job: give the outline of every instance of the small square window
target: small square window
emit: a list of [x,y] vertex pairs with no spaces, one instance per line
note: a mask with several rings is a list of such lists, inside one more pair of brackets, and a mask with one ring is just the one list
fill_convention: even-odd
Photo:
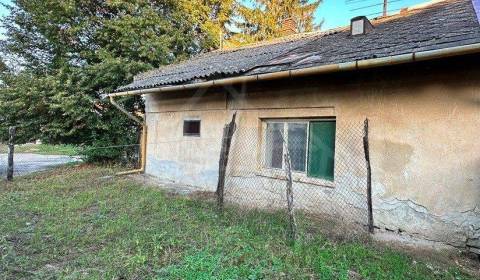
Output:
[[199,137],[200,135],[200,130],[201,124],[200,120],[184,120],[183,131],[183,135],[186,136],[194,136]]

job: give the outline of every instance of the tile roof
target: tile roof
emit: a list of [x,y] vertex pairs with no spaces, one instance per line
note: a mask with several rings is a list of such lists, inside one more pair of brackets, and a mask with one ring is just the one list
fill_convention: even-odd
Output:
[[474,6],[478,8],[480,0],[436,0],[427,5],[423,5],[400,14],[373,20],[374,30],[365,35],[349,36],[350,28],[345,27],[322,32],[317,32],[298,34],[236,49],[209,52],[180,63],[162,67],[136,76],[134,82],[117,90],[121,91],[150,88],[162,86],[192,83],[227,77],[260,74],[368,59],[377,58],[423,51],[480,43],[480,26]]

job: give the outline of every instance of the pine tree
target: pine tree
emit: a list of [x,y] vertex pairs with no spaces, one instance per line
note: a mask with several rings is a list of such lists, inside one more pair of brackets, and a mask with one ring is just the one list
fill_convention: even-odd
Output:
[[283,36],[282,29],[283,23],[286,19],[290,19],[294,20],[296,32],[308,32],[316,30],[321,27],[314,24],[314,14],[323,0],[256,0],[250,3],[240,2],[238,10],[238,18],[236,21],[236,26],[239,31],[236,35],[232,37],[232,41],[242,44],[261,41]]

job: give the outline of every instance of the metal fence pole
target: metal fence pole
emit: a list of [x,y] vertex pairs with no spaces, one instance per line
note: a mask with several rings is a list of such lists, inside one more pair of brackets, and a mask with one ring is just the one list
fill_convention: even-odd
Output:
[[9,132],[8,151],[8,157],[7,176],[7,181],[11,181],[13,180],[14,170],[14,143],[15,141],[16,127],[11,127],[9,128]]
[[365,156],[366,161],[367,173],[367,195],[368,217],[368,229],[370,233],[374,233],[373,209],[372,204],[372,197],[371,174],[371,168],[369,150],[369,136],[368,138],[369,130],[369,122],[367,117],[364,122],[364,135],[363,140]]

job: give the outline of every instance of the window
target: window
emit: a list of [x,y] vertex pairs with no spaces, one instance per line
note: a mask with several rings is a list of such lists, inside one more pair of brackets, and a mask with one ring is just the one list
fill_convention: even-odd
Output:
[[334,177],[334,166],[335,144],[336,121],[314,121],[309,123],[309,141],[308,164],[308,176],[312,177],[321,178],[333,181]]
[[200,130],[201,124],[200,120],[184,120],[183,131],[183,135],[186,136],[200,136]]
[[267,123],[267,128],[266,132],[267,142],[266,141],[267,153],[266,158],[268,167],[281,169],[283,165],[283,151],[284,123]]
[[265,142],[265,164],[267,168],[284,169],[285,165],[286,148],[288,151],[293,171],[297,172],[306,173],[308,177],[319,178],[333,181],[334,175],[335,134],[336,128],[336,124],[335,120],[317,120],[285,121],[266,121]]

